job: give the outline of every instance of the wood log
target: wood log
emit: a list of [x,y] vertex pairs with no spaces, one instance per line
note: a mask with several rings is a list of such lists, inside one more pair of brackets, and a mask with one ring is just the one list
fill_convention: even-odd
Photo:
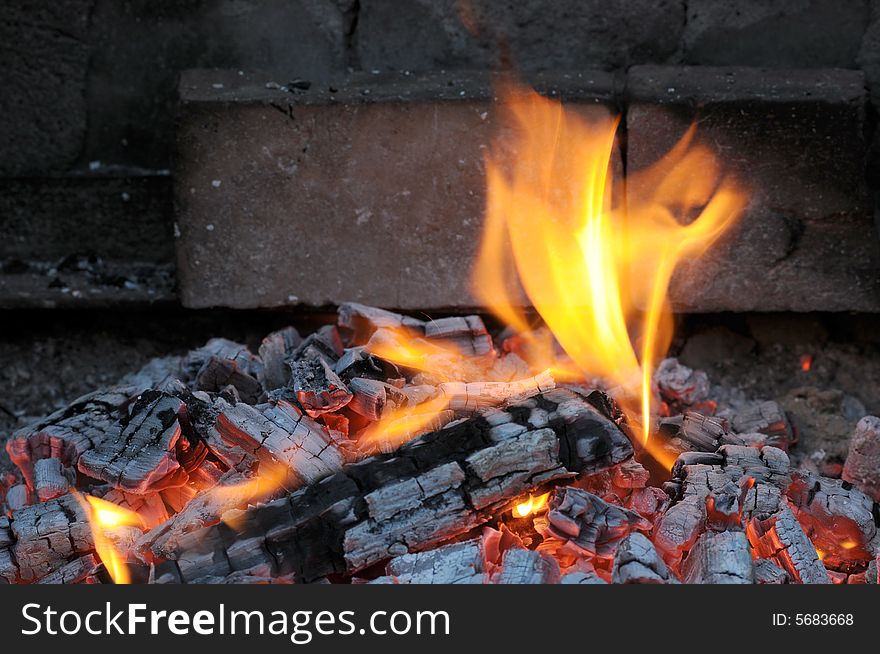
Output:
[[811,584],[828,584],[830,580],[825,567],[820,559],[814,546],[802,529],[795,516],[787,505],[783,504],[778,511],[766,519],[754,518],[749,522],[746,533],[753,549],[759,557],[771,559],[782,568],[798,583]]
[[118,436],[105,439],[93,449],[82,454],[77,465],[80,472],[92,478],[102,480],[128,493],[143,494],[185,484],[188,474],[176,459],[176,448],[182,433],[180,418],[185,409],[185,403],[176,397],[160,391],[147,391],[139,397],[129,417]]
[[539,551],[517,548],[511,548],[504,553],[501,563],[500,569],[491,576],[490,583],[506,585],[513,584],[519,585],[534,584],[557,584],[560,580],[560,570],[559,565],[554,558]]
[[755,583],[759,584],[776,585],[787,584],[791,582],[791,576],[771,559],[762,558],[755,560],[754,565]]
[[348,406],[352,411],[373,421],[381,419],[388,400],[386,389],[389,385],[384,382],[371,379],[359,378],[353,378],[349,385],[352,396]]
[[289,326],[271,333],[263,339],[259,348],[259,355],[262,365],[258,378],[262,386],[267,392],[287,386],[290,379],[290,369],[287,363],[288,358],[302,342],[302,338],[295,328]]
[[745,533],[741,531],[724,531],[720,532],[708,531],[702,534],[683,562],[684,582],[688,584],[753,584],[755,579],[754,567],[750,545]]
[[11,487],[7,492],[5,501],[8,513],[22,509],[32,503],[32,495],[26,484],[18,484]]
[[96,573],[96,569],[100,563],[98,557],[94,554],[87,554],[68,563],[42,578],[35,583],[43,585],[72,584],[86,583],[90,584],[102,583]]
[[793,511],[808,537],[823,556],[823,562],[827,568],[848,573],[861,571],[877,553],[878,530],[873,500],[844,480],[834,479],[799,471],[788,488],[787,493]]
[[439,547],[428,551],[412,553],[393,558],[385,566],[385,575],[370,582],[380,584],[390,583],[409,584],[458,584],[485,583],[487,576],[485,572],[484,559],[480,539],[473,539]]
[[851,439],[848,453],[842,473],[842,478],[856,487],[876,502],[880,502],[880,418],[873,416],[865,416],[858,422]]
[[507,403],[514,403],[555,388],[555,381],[549,371],[544,371],[538,375],[524,379],[511,382],[473,382],[469,383],[455,382],[440,383],[438,387],[439,392],[448,399],[448,405],[451,410],[458,412],[473,412]]
[[731,418],[731,429],[738,434],[747,434],[760,433],[765,435],[763,444],[780,448],[785,451],[796,442],[795,436],[790,422],[785,412],[776,402],[770,401],[752,403],[737,410]]
[[651,523],[636,513],[613,504],[609,504],[597,496],[578,488],[564,487],[555,491],[548,504],[549,509],[545,521],[536,522],[536,529],[546,538],[551,538],[562,542],[561,551],[577,556],[585,556],[603,559],[612,559],[620,542],[630,533],[635,530],[648,531],[651,527]]
[[120,430],[119,419],[139,389],[129,386],[103,391],[98,391],[82,396],[67,406],[32,424],[16,431],[6,443],[6,449],[11,459],[19,469],[30,488],[34,487],[34,463],[39,459],[58,458],[64,467],[75,468],[81,455],[99,445],[105,440],[118,437]]
[[623,539],[616,550],[612,570],[612,582],[620,584],[678,584],[678,580],[668,568],[652,542],[643,534],[639,532],[632,532]]
[[337,411],[349,403],[353,395],[323,357],[299,359],[290,362],[291,378],[289,388],[307,414],[313,418],[325,413]]
[[475,315],[460,317],[449,317],[429,321],[424,326],[424,334],[427,339],[441,341],[451,344],[454,348],[465,356],[472,357],[494,356],[495,351],[492,340],[481,318]]
[[228,385],[235,387],[245,401],[255,403],[259,401],[263,390],[258,379],[262,374],[262,363],[259,358],[251,353],[245,345],[222,338],[213,338],[201,348],[191,352],[184,358],[182,365],[182,375],[192,389],[213,392],[218,392]]
[[[236,531],[223,523],[184,535],[171,551],[152,551],[173,561],[168,563],[185,582],[204,576],[206,568],[228,574],[240,568],[228,555],[230,544],[250,540],[252,551],[265,552],[275,574],[293,574],[298,581],[313,581],[334,573],[353,574],[374,564],[408,552],[426,550],[489,521],[526,494],[544,492],[578,474],[606,469],[632,456],[632,445],[618,426],[580,396],[559,388],[532,399],[548,413],[547,428],[531,429],[526,419],[532,410],[512,406],[507,411],[509,420],[494,426],[479,415],[442,430],[426,434],[401,447],[392,455],[379,455],[348,466],[337,473],[271,503],[245,510],[238,520]],[[520,425],[520,433],[514,433],[507,425]]]
[[660,423],[661,434],[674,438],[683,443],[687,451],[710,452],[716,452],[718,448],[725,444],[744,445],[743,440],[730,433],[726,419],[710,416],[705,416],[699,413],[689,411],[680,416],[662,419]]
[[364,345],[376,330],[384,328],[389,329],[410,331],[420,335],[424,335],[426,325],[424,321],[381,309],[372,307],[357,303],[345,303],[339,306],[337,313],[337,325],[351,335],[350,342],[356,345]]
[[71,476],[63,467],[60,459],[54,458],[36,460],[34,464],[34,487],[38,500],[42,502],[58,497],[66,493],[71,485]]
[[0,554],[0,576],[11,582],[28,583],[34,582],[57,570],[74,559],[94,551],[94,543],[86,514],[73,495],[68,494],[56,499],[27,507],[12,514],[5,529],[0,521],[0,551],[7,551],[6,555]]

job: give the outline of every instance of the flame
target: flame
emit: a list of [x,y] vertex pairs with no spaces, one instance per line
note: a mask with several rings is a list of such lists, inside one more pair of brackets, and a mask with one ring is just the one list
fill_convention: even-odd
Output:
[[453,346],[429,341],[406,329],[383,328],[375,333],[366,346],[367,351],[374,356],[403,367],[430,373],[436,377],[449,381],[459,380],[464,369],[468,364],[468,359],[463,352]]
[[537,497],[529,496],[528,500],[520,503],[515,506],[512,513],[515,518],[523,518],[533,514],[537,513],[546,507],[549,499],[550,493],[548,492]]
[[437,421],[443,412],[448,409],[450,401],[447,396],[438,396],[414,407],[403,407],[385,411],[379,420],[371,424],[360,432],[358,436],[358,447],[366,451],[389,451],[396,448],[422,433],[439,427]]
[[[584,116],[534,92],[506,84],[501,89],[504,115],[512,118],[512,129],[498,140],[487,158],[488,195],[484,235],[473,272],[473,293],[505,323],[524,336],[532,332],[522,305],[532,304],[582,375],[602,378],[622,388],[624,408],[631,419],[641,423],[643,445],[647,446],[651,427],[651,383],[654,362],[665,353],[671,340],[672,326],[667,287],[678,261],[701,254],[732,222],[745,205],[744,195],[729,181],[722,178],[714,158],[707,148],[693,144],[694,128],[657,164],[629,178],[625,204],[613,201],[612,164],[617,118],[587,120]],[[528,362],[538,368],[553,368],[553,349],[546,342],[530,344],[536,360]]]
[[131,580],[126,563],[126,557],[114,541],[111,532],[122,527],[135,527],[144,530],[144,522],[137,513],[96,497],[74,493],[77,499],[87,514],[97,553],[115,584],[129,584]]

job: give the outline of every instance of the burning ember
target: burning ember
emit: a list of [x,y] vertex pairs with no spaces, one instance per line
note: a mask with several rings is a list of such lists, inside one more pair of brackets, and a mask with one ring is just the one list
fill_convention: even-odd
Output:
[[160,358],[111,389],[96,391],[11,436],[5,448],[20,474],[0,483],[6,515],[0,519],[0,579],[15,583],[131,582],[133,577],[163,583],[195,582],[304,583],[330,580],[363,583],[862,583],[877,579],[880,419],[867,417],[860,422],[840,480],[792,466],[786,451],[798,441],[787,416],[776,402],[735,401],[716,395],[707,375],[666,356],[673,330],[666,289],[679,261],[701,255],[734,223],[747,198],[691,129],[663,159],[622,179],[615,163],[616,119],[590,120],[530,91],[504,84],[500,111],[507,124],[487,158],[488,197],[484,238],[474,267],[473,292],[504,326],[492,334],[477,314],[424,320],[352,302],[339,307],[336,321],[303,338],[292,326],[266,336],[257,352],[220,337],[183,357]]

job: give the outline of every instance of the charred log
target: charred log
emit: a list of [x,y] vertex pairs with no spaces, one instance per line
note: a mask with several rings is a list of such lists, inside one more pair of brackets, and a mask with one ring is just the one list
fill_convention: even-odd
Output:
[[856,487],[876,502],[880,502],[880,418],[873,416],[866,416],[859,421],[850,442],[848,455],[843,469],[842,478]]
[[690,584],[753,584],[755,579],[753,559],[748,539],[743,531],[728,531],[718,532],[708,531],[701,535],[683,563],[684,582]]
[[675,584],[679,582],[668,568],[651,541],[645,536],[638,532],[632,532],[619,545],[615,554],[612,572],[612,579],[613,583],[630,584]]

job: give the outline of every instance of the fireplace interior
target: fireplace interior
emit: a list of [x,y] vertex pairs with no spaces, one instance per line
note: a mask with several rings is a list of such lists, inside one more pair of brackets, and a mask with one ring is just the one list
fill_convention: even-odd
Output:
[[16,36],[0,121],[9,154],[0,165],[0,302],[6,318],[0,326],[0,583],[593,584],[877,584],[880,549],[880,246],[877,239],[876,94],[880,77],[880,4],[866,0],[852,3],[646,2],[385,2],[199,3],[156,11],[143,2],[73,1],[13,9],[0,28]]

